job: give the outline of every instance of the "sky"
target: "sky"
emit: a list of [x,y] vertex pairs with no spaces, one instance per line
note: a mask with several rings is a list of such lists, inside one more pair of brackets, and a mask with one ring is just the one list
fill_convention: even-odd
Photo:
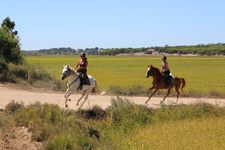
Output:
[[93,47],[106,48],[126,48],[130,47],[135,48],[155,46],[163,46],[167,45],[172,46],[205,44],[225,42],[225,0],[0,0],[0,23],[7,17],[11,17],[9,18],[16,23],[15,29],[18,33],[22,50],[35,50],[64,47],[70,47],[76,49],[95,48]]

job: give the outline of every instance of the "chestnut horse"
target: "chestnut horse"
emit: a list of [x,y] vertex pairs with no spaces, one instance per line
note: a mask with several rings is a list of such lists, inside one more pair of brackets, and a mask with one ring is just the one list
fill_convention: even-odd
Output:
[[[175,79],[175,84],[170,85],[169,88],[164,87],[166,86],[165,77],[160,71],[160,69],[158,69],[158,68],[151,65],[152,66],[148,66],[148,68],[146,76],[148,78],[150,76],[154,77],[153,78],[152,85],[153,86],[148,89],[148,95],[149,99],[144,103],[148,104],[147,103],[156,92],[160,89],[168,89],[167,92],[166,96],[164,97],[162,102],[164,102],[164,101],[169,94],[170,94],[170,91],[174,86],[177,94],[177,99],[176,103],[178,102],[179,94],[180,94],[179,90],[180,86],[181,86],[181,90],[183,91],[183,89],[185,86],[185,82],[184,78],[180,78],[175,76],[172,77]],[[149,97],[149,95],[150,90],[154,89],[155,89],[151,95]],[[181,85],[182,84],[182,87]]]

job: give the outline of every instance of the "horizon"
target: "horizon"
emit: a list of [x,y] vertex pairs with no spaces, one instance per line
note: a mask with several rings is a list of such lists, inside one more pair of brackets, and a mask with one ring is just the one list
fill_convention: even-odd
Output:
[[[97,46],[98,50],[103,49],[119,49],[126,48],[124,49],[131,48],[133,49],[138,48],[149,48],[154,47],[152,48],[157,47],[165,47],[166,45],[162,46],[157,46],[143,47],[126,47],[114,48],[116,47],[112,48],[102,48],[98,47]],[[71,48],[73,50],[82,50],[78,48],[78,49],[70,47],[51,47],[53,48],[44,49],[30,50],[24,50],[20,49],[23,51],[33,51],[48,50],[53,49],[57,48],[55,49],[66,48]],[[187,46],[196,46],[201,45],[203,44],[198,44],[196,45],[168,45],[168,47],[172,47]],[[211,45],[211,44],[213,45],[220,44],[224,45],[225,43],[221,42],[217,43],[213,43],[204,44],[202,45]],[[88,49],[92,49],[97,47],[90,47],[82,49],[83,50]]]
[[35,1],[28,1],[22,0],[20,1],[13,0],[1,2],[0,11],[0,23],[8,16],[16,24],[15,28],[18,32],[20,38],[21,50],[25,51],[67,47],[78,49],[92,48],[96,47],[105,49],[110,48],[130,48],[153,47],[157,46],[162,47],[166,45],[173,46],[187,46],[203,44],[205,45],[210,44],[225,43],[225,20],[223,19],[225,15],[225,1],[221,0],[212,1],[208,0],[190,1],[179,0],[165,1],[167,0],[153,1],[142,0],[140,1],[133,0],[113,1],[107,1],[99,0],[93,1],[89,0],[81,1],[73,1],[69,0],[63,1],[55,0],[43,1],[45,0]]

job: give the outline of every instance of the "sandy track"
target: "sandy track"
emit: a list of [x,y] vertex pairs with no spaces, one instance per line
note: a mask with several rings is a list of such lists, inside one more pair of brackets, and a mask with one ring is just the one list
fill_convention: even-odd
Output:
[[[42,103],[56,104],[63,108],[64,108],[64,96],[63,98],[64,93],[60,92],[45,91],[42,89],[26,89],[13,85],[0,84],[0,109],[4,109],[7,104],[11,101],[13,100],[19,102],[23,101],[22,102],[26,105],[28,105],[38,101]],[[89,98],[85,103],[82,108],[86,109],[91,108],[95,105],[97,105],[103,108],[104,109],[111,105],[111,98],[116,96],[111,96],[107,95],[103,96],[97,95],[91,94],[93,95],[89,95]],[[192,103],[205,102],[213,104],[217,104],[221,106],[225,106],[225,99],[219,99],[197,98],[179,98],[179,104],[188,104]],[[76,109],[80,108],[76,106],[76,103],[80,96],[80,94],[74,94],[70,96],[70,97],[72,101],[68,103],[69,107],[67,108],[72,109]],[[148,107],[151,107],[156,108],[160,106],[160,100],[162,100],[162,98],[154,97],[148,102]],[[144,103],[147,99],[147,97],[138,97],[134,96],[136,97],[126,97],[130,100],[137,104],[144,104]],[[168,104],[176,101],[176,98],[170,97],[166,99],[165,103]]]

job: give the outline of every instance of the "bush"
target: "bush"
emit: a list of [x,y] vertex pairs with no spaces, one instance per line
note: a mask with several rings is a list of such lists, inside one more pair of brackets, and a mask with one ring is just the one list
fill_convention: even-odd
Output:
[[111,117],[113,126],[117,128],[122,128],[124,132],[129,131],[130,131],[136,127],[138,125],[144,125],[151,122],[151,110],[149,109],[145,106],[141,105],[137,105],[131,102],[127,99],[126,98],[124,99],[117,97],[116,99],[112,98],[111,102],[111,106],[107,109],[107,113],[109,113]]
[[9,70],[8,65],[3,59],[0,59],[0,81],[7,81],[7,75]]
[[26,65],[19,65],[9,64],[9,76],[7,77],[8,79],[9,80],[15,83],[23,84],[27,84],[28,76],[28,72],[30,72],[30,76],[31,80],[30,84],[36,87],[48,88],[54,90],[60,90],[65,88],[66,84],[64,84],[58,80],[51,76],[52,75],[45,70],[40,68],[38,68],[30,67]]
[[5,112],[9,114],[12,114],[23,108],[24,108],[24,106],[23,102],[18,103],[20,102],[18,102],[12,101],[7,105],[5,107]]
[[96,105],[91,109],[87,110],[80,110],[78,113],[78,115],[80,115],[85,118],[90,119],[94,119],[98,120],[105,119],[107,115],[105,111],[100,107]]

